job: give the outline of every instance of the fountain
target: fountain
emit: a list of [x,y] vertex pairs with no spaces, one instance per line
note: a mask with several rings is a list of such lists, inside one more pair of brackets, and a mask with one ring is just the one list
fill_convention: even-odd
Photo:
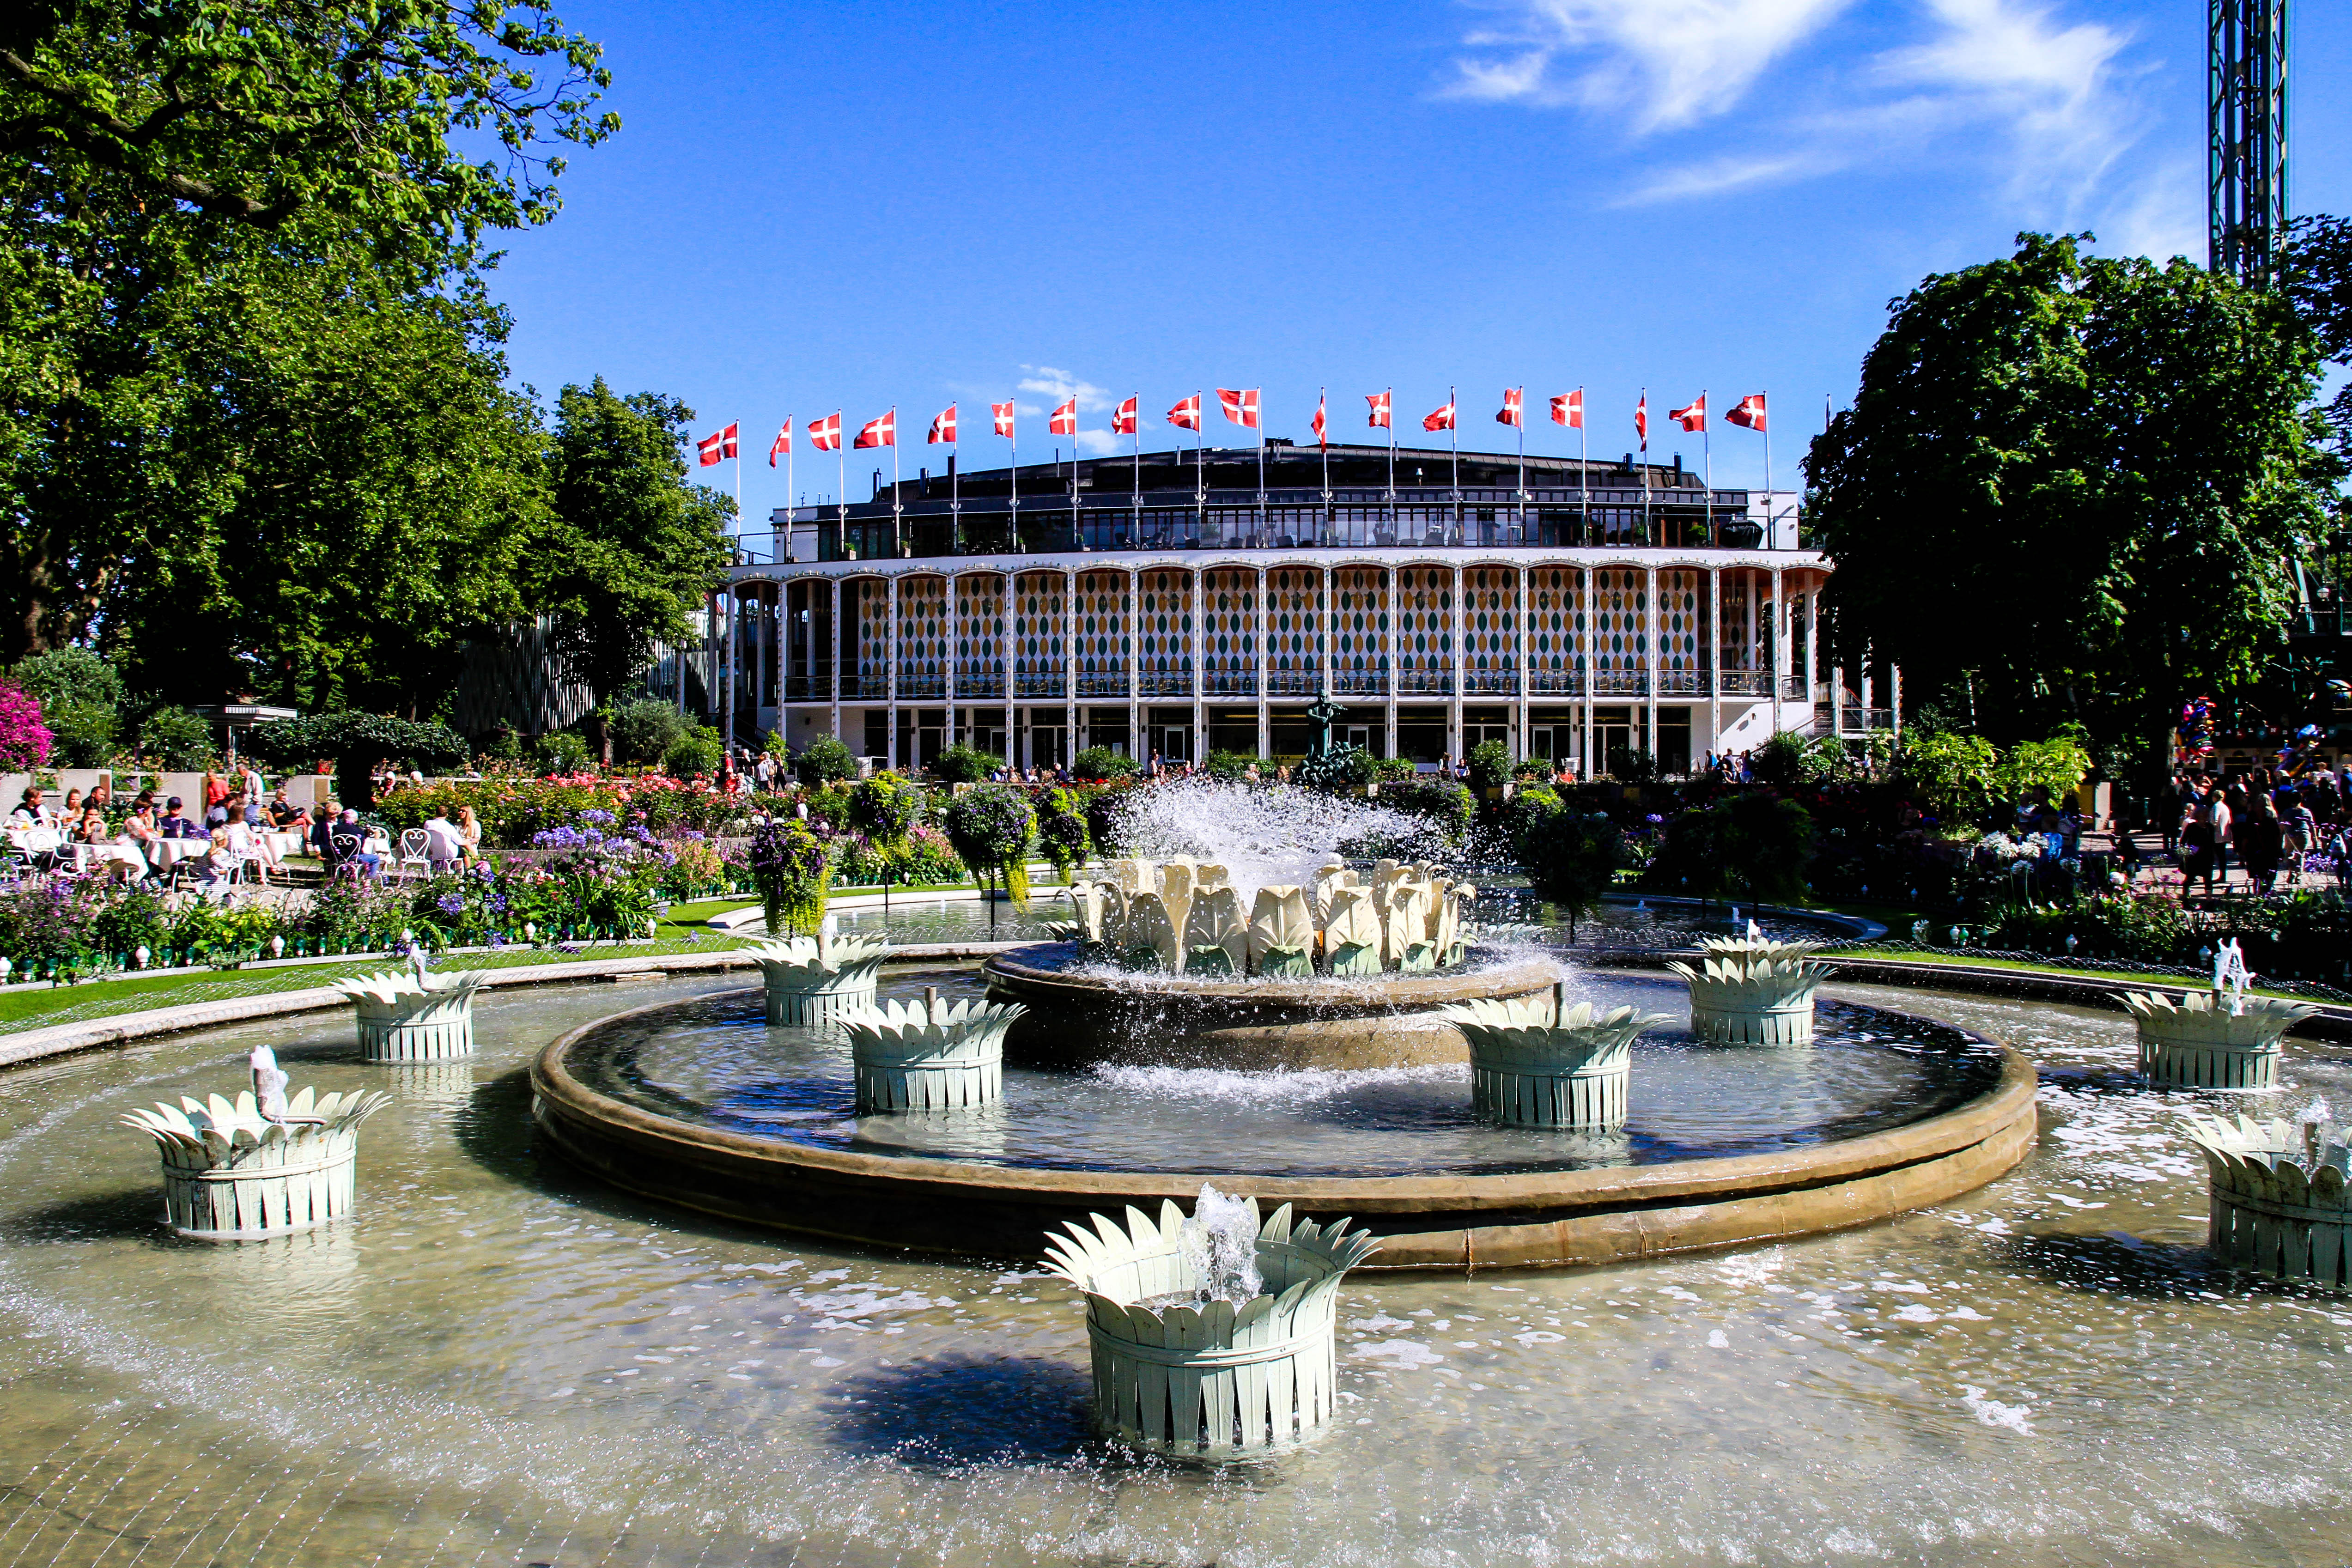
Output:
[[1297,1219],[1286,1203],[1261,1224],[1255,1198],[1233,1198],[1203,1184],[1190,1218],[1171,1201],[1162,1202],[1158,1221],[1129,1205],[1126,1228],[1099,1212],[1045,1242],[1052,1270],[1086,1294],[1097,1430],[1115,1440],[1177,1458],[1257,1458],[1298,1445],[1328,1426],[1336,1403],[1335,1301],[1343,1274],[1378,1248],[1374,1239],[1340,1218],[1326,1226]]
[[2228,1265],[2335,1291],[2352,1290],[2352,1148],[2343,1129],[2329,1127],[2324,1100],[2302,1121],[2190,1118],[2186,1127],[2187,1139],[2205,1155],[2210,1183],[2208,1244],[2217,1259]]
[[779,1025],[812,1025],[835,1021],[854,1009],[872,1006],[879,968],[891,951],[887,940],[877,937],[835,935],[834,917],[827,916],[819,935],[759,942],[747,950],[762,970],[768,1022]]
[[2155,1085],[2185,1088],[2261,1089],[2274,1087],[2285,1030],[2317,1011],[2311,1006],[2282,999],[2247,996],[2251,977],[2234,938],[2215,955],[2215,975],[2210,994],[2185,992],[2177,1003],[2160,992],[2119,993],[2118,1000],[2136,1016],[2141,1069]]
[[1698,969],[1675,960],[1666,966],[1688,981],[1693,1032],[1721,1044],[1790,1045],[1810,1043],[1814,1037],[1815,991],[1833,970],[1809,956],[1818,951],[1817,944],[1777,942],[1763,937],[1751,921],[1745,937],[1702,937],[1704,957]]
[[1480,999],[1442,1010],[1440,1015],[1459,1028],[1470,1047],[1473,1104],[1480,1113],[1514,1125],[1583,1131],[1617,1131],[1627,1119],[1631,1042],[1641,1032],[1668,1022],[1664,1016],[1622,1006],[1602,1012],[1585,1001],[1566,1006],[1563,987],[1556,984],[1551,998]]
[[850,1039],[855,1070],[856,1108],[861,1116],[911,1110],[961,1110],[996,1103],[1002,1097],[1003,1047],[1006,1031],[1024,1012],[1020,1006],[970,1001],[943,1005],[935,987],[929,987],[919,1006],[892,1001],[838,1013],[835,1020]]
[[350,1210],[352,1203],[359,1124],[392,1101],[382,1090],[314,1097],[308,1086],[288,1100],[286,1077],[270,1048],[262,1046],[249,1055],[254,1088],[238,1093],[234,1103],[215,1093],[205,1102],[184,1096],[177,1108],[163,1103],[126,1112],[122,1123],[152,1135],[160,1150],[170,1226],[182,1237],[217,1241],[263,1239],[304,1232]]
[[355,1002],[357,1036],[363,1060],[373,1063],[414,1063],[440,1061],[470,1055],[474,1049],[472,1004],[487,973],[479,971],[436,974],[429,972],[427,954],[421,947],[412,949],[411,973],[395,970],[336,981],[335,988]]

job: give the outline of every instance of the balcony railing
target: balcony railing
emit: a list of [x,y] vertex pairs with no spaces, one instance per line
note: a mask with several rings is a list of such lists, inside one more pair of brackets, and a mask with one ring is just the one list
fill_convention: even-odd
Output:
[[1005,676],[1002,671],[959,672],[956,679],[956,694],[959,700],[974,699],[1002,699],[1006,691]]
[[1396,671],[1396,689],[1401,694],[1451,694],[1454,689],[1453,671],[1421,668],[1405,668]]
[[1593,676],[1592,691],[1597,696],[1647,696],[1648,681],[1646,671],[1616,669],[1596,671]]
[[1557,696],[1561,695],[1581,695],[1585,689],[1584,673],[1576,669],[1538,669],[1529,671],[1528,689],[1531,695]]
[[[1451,696],[1457,676],[1462,695],[1516,698],[1523,689],[1518,669],[1336,669],[1305,668],[1265,671],[1264,694],[1267,700],[1312,698],[1325,691],[1349,697],[1417,696]],[[1805,677],[1751,670],[1657,672],[1656,691],[1664,698],[1770,698],[1801,702],[1812,696]],[[1576,669],[1530,668],[1524,676],[1528,697],[1639,698],[1649,695],[1648,675],[1642,670],[1606,670],[1591,678]],[[1003,700],[1009,689],[1017,700],[1064,700],[1073,689],[1069,677],[1062,670],[1045,669],[1007,676],[1001,672],[962,672],[955,678],[957,701]],[[786,702],[877,701],[890,696],[888,679],[883,672],[851,672],[835,679],[829,673],[786,676],[782,695]],[[1255,668],[1208,670],[1199,685],[1203,696],[1250,699],[1259,696],[1260,679]],[[1129,672],[1116,668],[1078,671],[1074,690],[1078,698],[1125,700],[1130,691]],[[1190,697],[1195,691],[1192,670],[1142,671],[1132,688],[1139,698]],[[943,699],[948,686],[943,675],[899,669],[896,697],[906,701]],[[1848,704],[1846,728],[1852,731],[1865,725],[1859,706]],[[1818,717],[1825,729],[1832,722],[1828,703],[1818,703]],[[1868,727],[1891,728],[1891,721],[1873,719]]]
[[1203,681],[1203,689],[1206,694],[1221,696],[1255,696],[1256,689],[1256,676],[1255,670],[1213,669],[1206,672]]
[[1465,693],[1516,695],[1518,689],[1518,672],[1515,669],[1472,669],[1462,672],[1463,689]]
[[1192,690],[1192,676],[1189,670],[1154,671],[1140,672],[1138,688],[1140,694],[1149,697],[1190,696]]
[[1708,674],[1699,670],[1663,670],[1658,674],[1658,689],[1661,694],[1687,695],[1706,695],[1708,691]]
[[1062,671],[1053,670],[1023,672],[1015,675],[1015,691],[1022,697],[1062,697],[1066,689],[1066,679]]
[[1329,689],[1336,694],[1355,695],[1385,695],[1388,690],[1387,671],[1376,669],[1360,670],[1339,670],[1332,673]]
[[1318,671],[1311,669],[1277,670],[1268,670],[1266,678],[1267,689],[1270,695],[1311,695],[1319,693],[1322,689],[1322,677]]
[[1080,695],[1100,697],[1116,696],[1124,697],[1129,689],[1129,677],[1125,670],[1108,671],[1081,671],[1077,678],[1077,690]]
[[[833,682],[831,675],[789,676],[784,680],[784,698],[786,701],[826,700],[830,699]],[[856,685],[853,679],[848,685]]]
[[1772,676],[1768,672],[1748,670],[1727,670],[1721,673],[1720,691],[1725,695],[1769,696],[1773,689]]

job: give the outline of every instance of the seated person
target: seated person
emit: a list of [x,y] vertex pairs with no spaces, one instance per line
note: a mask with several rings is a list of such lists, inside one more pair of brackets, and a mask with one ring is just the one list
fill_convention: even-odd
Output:
[[178,796],[172,796],[167,800],[165,815],[156,823],[157,830],[166,838],[193,839],[207,837],[197,824],[183,815],[183,799]]
[[280,785],[264,809],[265,817],[272,828],[278,831],[305,831],[312,826],[311,815],[304,808],[292,803],[288,796],[285,787]]
[[465,850],[460,829],[443,814],[437,812],[422,825],[426,839],[426,858],[437,872],[465,860]]
[[113,791],[110,776],[101,776],[90,790],[84,804],[106,811],[111,810]]
[[362,878],[373,879],[379,875],[383,857],[364,850],[365,833],[355,810],[347,808],[335,816],[323,816],[312,835],[320,858],[331,874],[346,864],[353,865]]
[[47,822],[48,814],[44,805],[44,793],[37,785],[24,789],[18,805],[10,812],[11,826],[41,826]]
[[146,814],[152,822],[155,813],[154,789],[143,787],[136,795],[132,804],[131,811]]
[[82,792],[78,788],[71,788],[67,791],[60,815],[63,821],[70,825],[79,825],[85,808]]
[[208,888],[234,876],[237,862],[226,828],[214,830],[210,837],[210,847],[194,861],[199,879]]
[[206,809],[203,831],[207,834],[229,825],[232,819],[227,802],[225,798],[213,804]]

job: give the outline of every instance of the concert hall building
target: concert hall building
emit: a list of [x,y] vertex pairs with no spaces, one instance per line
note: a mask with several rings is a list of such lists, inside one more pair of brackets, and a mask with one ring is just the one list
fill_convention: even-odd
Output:
[[[1820,667],[1816,601],[1830,565],[1798,544],[1794,495],[1706,487],[1682,465],[1460,453],[1402,448],[1382,446],[1336,447],[1319,450],[1274,440],[1260,448],[1178,450],[875,481],[867,502],[777,509],[768,559],[747,550],[734,567],[699,678],[740,740],[779,727],[794,752],[825,735],[893,765],[919,764],[959,740],[1026,765],[1061,763],[1090,744],[1178,762],[1224,750],[1291,760],[1309,748],[1307,709],[1324,692],[1346,710],[1333,732],[1378,754],[1435,763],[1492,739],[1595,773],[1619,747],[1649,752],[1666,773],[1686,772],[1705,752],[1752,749],[1780,729],[1812,730],[1832,674]],[[1839,705],[1822,727],[1881,724],[1864,685],[1858,715]]]

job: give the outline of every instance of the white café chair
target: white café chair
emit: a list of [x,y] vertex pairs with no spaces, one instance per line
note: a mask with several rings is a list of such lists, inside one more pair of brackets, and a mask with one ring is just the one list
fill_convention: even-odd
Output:
[[268,885],[269,858],[264,854],[255,829],[239,822],[228,827],[229,847],[236,868],[242,877],[264,886]]
[[415,876],[419,879],[429,878],[433,870],[429,852],[431,847],[429,835],[423,828],[411,828],[402,832],[399,841],[399,852],[396,868],[397,874],[404,878],[410,875],[413,867]]

